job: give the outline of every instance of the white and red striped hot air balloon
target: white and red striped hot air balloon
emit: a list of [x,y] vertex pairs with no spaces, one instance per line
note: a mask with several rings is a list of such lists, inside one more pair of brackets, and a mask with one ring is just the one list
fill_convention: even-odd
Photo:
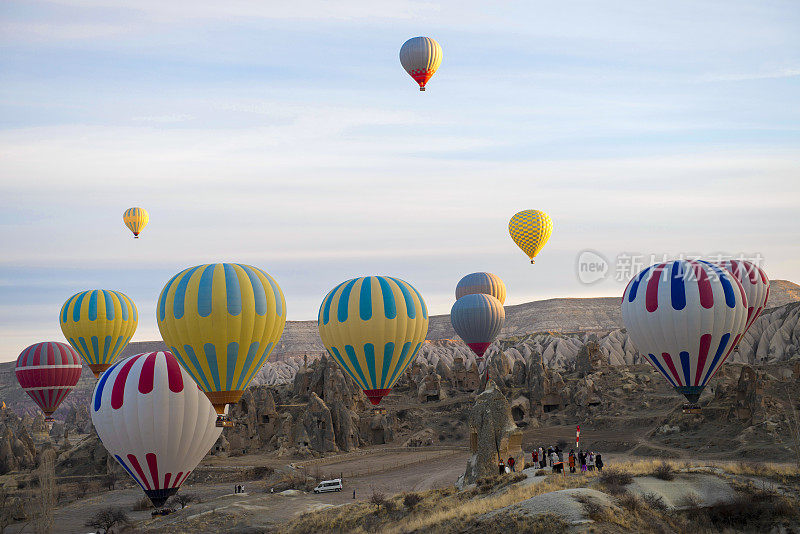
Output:
[[132,356],[116,363],[102,375],[95,388],[91,408],[92,421],[104,446],[136,481],[156,507],[161,507],[168,498],[175,493],[219,437],[222,429],[215,426],[216,413],[209,400],[170,352],[151,352]]
[[622,318],[634,346],[669,382],[693,404],[697,402],[704,388],[730,354],[743,334],[747,317],[747,299],[743,287],[733,275],[721,267],[707,262],[679,260],[657,264],[646,268],[629,282],[622,299]]
[[770,282],[764,271],[754,264],[748,261],[740,260],[728,260],[720,263],[720,265],[729,271],[741,283],[747,297],[748,306],[745,333],[755,321],[765,308],[769,294]]
[[20,385],[41,409],[45,415],[47,422],[53,422],[52,415],[61,403],[74,388],[81,376],[81,358],[75,350],[65,343],[53,342],[42,342],[30,346],[23,350],[16,362],[15,374]]
[[403,67],[407,72],[419,85],[421,91],[425,91],[426,84],[440,66],[442,59],[442,48],[433,38],[420,36],[412,38],[406,41],[401,48],[400,53],[400,60]]

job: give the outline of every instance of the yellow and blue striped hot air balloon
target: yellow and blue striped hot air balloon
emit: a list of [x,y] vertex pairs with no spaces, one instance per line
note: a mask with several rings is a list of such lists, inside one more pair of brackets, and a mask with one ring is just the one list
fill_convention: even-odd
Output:
[[529,257],[531,264],[535,263],[534,258],[548,241],[552,233],[553,223],[549,215],[539,210],[525,210],[517,213],[513,216],[509,222],[509,232],[513,240],[524,253]]
[[74,349],[79,352],[97,378],[104,371],[111,366],[130,341],[138,325],[138,311],[133,301],[126,295],[118,291],[97,289],[78,293],[69,298],[61,308],[60,317],[60,326],[65,337]]
[[350,280],[338,285],[326,295],[319,310],[318,325],[321,338],[329,353],[350,376],[357,382],[374,406],[386,395],[404,370],[415,357],[427,333],[429,319],[426,306],[420,293],[407,282],[391,277],[369,276]]
[[131,230],[134,235],[134,238],[138,238],[140,233],[149,222],[149,213],[143,208],[137,207],[133,207],[126,210],[123,215],[123,219],[126,226]]
[[209,398],[219,415],[218,424],[223,424],[226,404],[237,402],[253,377],[263,364],[282,335],[286,319],[286,306],[282,290],[270,275],[258,268],[246,265],[230,263],[217,263],[196,266],[184,270],[172,278],[161,292],[157,306],[157,320],[162,337],[180,363]]

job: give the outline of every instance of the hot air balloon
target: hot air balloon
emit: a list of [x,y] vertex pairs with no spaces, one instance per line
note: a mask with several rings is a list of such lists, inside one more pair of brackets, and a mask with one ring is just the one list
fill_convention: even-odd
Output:
[[156,508],[160,507],[175,493],[220,436],[221,430],[214,425],[215,411],[209,402],[170,352],[152,352],[128,357],[118,362],[101,377],[95,388],[91,404],[91,419],[105,448],[140,486]]
[[286,305],[282,291],[273,278],[262,270],[252,266],[229,263],[217,263],[196,266],[181,271],[166,284],[159,297],[157,312],[158,325],[163,339],[182,366],[206,394],[219,415],[217,424],[223,426],[230,424],[224,415],[226,404],[237,402],[255,374],[261,367],[282,335],[286,319]]
[[723,268],[704,261],[678,260],[649,266],[630,281],[622,300],[622,317],[634,346],[692,405],[696,405],[702,391],[737,344],[745,328],[747,316],[747,301],[744,289],[735,277]]
[[68,299],[62,307],[60,314],[60,326],[65,337],[84,359],[96,378],[112,364],[125,348],[136,330],[138,323],[138,311],[132,300],[121,292],[109,290],[89,290],[74,295]]
[[728,260],[720,263],[720,265],[729,271],[741,284],[744,289],[747,299],[748,306],[747,311],[747,320],[744,335],[765,308],[769,294],[770,284],[769,280],[764,271],[754,264],[750,262],[742,260]]
[[16,362],[15,374],[20,385],[41,409],[45,415],[45,421],[49,423],[53,422],[52,415],[61,403],[72,390],[80,379],[82,367],[80,357],[69,345],[57,342],[42,342],[30,346],[23,350]]
[[425,303],[420,293],[411,285],[397,278],[378,276],[369,276],[353,279],[339,284],[326,295],[321,304],[318,317],[318,327],[322,341],[329,353],[347,373],[357,382],[373,405],[377,405],[389,391],[404,370],[415,357],[426,336],[428,327],[428,315]]
[[123,215],[123,219],[126,226],[132,231],[134,238],[138,238],[140,233],[149,222],[149,214],[144,208],[134,207],[126,210]]
[[509,232],[511,237],[518,246],[529,257],[532,264],[535,263],[534,258],[548,241],[552,233],[553,224],[551,217],[542,211],[534,210],[526,210],[516,213],[509,222]]
[[458,283],[456,287],[456,298],[457,300],[468,294],[484,294],[491,295],[504,304],[506,297],[506,288],[504,283],[500,277],[494,274],[486,272],[476,272],[464,276]]
[[400,53],[400,60],[403,67],[407,72],[419,85],[421,91],[425,91],[426,84],[440,66],[442,59],[442,50],[439,44],[433,39],[429,37],[415,37],[406,41],[401,48]]
[[480,366],[485,352],[500,333],[504,323],[505,315],[502,303],[495,297],[485,294],[470,294],[462,297],[456,301],[451,310],[450,319],[455,331],[476,355]]

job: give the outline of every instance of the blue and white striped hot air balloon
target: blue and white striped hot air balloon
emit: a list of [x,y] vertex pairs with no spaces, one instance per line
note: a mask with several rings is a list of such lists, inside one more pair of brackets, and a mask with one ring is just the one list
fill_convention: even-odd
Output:
[[748,305],[744,289],[737,279],[725,268],[703,261],[677,260],[658,264],[646,268],[629,282],[622,299],[622,317],[634,346],[669,382],[693,404],[697,402],[702,391],[735,347],[745,329]]

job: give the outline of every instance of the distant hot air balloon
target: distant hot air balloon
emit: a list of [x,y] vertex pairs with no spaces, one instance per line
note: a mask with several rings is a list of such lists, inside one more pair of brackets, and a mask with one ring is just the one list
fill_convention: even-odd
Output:
[[138,238],[140,233],[149,222],[149,214],[144,208],[134,207],[126,210],[123,215],[123,219],[126,226],[132,231],[134,238]]
[[648,267],[630,281],[622,300],[622,318],[635,348],[681,393],[693,404],[697,402],[702,391],[737,344],[745,328],[747,316],[747,302],[744,289],[735,277],[723,268],[703,261],[676,260]]
[[96,378],[112,364],[125,348],[132,337],[138,325],[138,312],[132,300],[121,292],[109,290],[89,290],[74,295],[68,299],[62,307],[60,314],[60,326],[65,337],[84,359]]
[[439,44],[433,39],[429,37],[415,37],[406,41],[401,48],[400,53],[400,60],[403,67],[408,73],[419,85],[421,91],[425,91],[425,86],[427,82],[439,68],[442,60],[442,50]]
[[100,439],[108,451],[140,486],[156,508],[160,507],[175,493],[220,436],[221,430],[214,425],[216,411],[170,352],[153,352],[128,357],[118,362],[101,377],[95,388],[91,405],[91,418]]
[[427,334],[428,316],[426,305],[420,293],[408,283],[396,278],[380,276],[369,276],[353,279],[339,284],[326,295],[321,304],[318,317],[318,327],[322,341],[329,353],[358,384],[372,403],[376,405],[387,395],[393,385],[416,355]]
[[45,415],[47,422],[53,422],[52,415],[61,403],[72,390],[80,379],[82,367],[80,357],[69,345],[57,342],[42,342],[30,346],[23,350],[16,362],[15,374],[20,385],[41,409]]
[[188,268],[174,276],[164,287],[158,300],[157,319],[162,337],[182,366],[206,394],[219,415],[218,425],[228,425],[225,410],[226,405],[238,401],[253,377],[261,367],[281,337],[286,319],[286,305],[282,291],[273,278],[261,269],[247,265],[228,263],[215,263]]
[[552,233],[553,224],[551,217],[542,211],[534,210],[525,210],[515,214],[509,222],[509,232],[513,240],[525,254],[529,257],[532,264],[534,263],[534,258],[548,241]]
[[458,283],[456,287],[456,299],[459,299],[468,294],[485,294],[490,295],[499,300],[501,304],[504,304],[506,297],[506,288],[504,283],[500,277],[494,274],[486,272],[476,272],[464,276]]
[[770,282],[764,271],[754,264],[750,262],[742,260],[728,260],[721,263],[720,265],[727,269],[742,285],[746,294],[748,306],[747,313],[747,320],[744,335],[749,329],[765,308],[769,294]]
[[500,333],[504,324],[505,314],[502,303],[495,297],[485,294],[469,294],[458,299],[452,307],[450,317],[452,325],[455,331],[477,356],[479,362],[483,361],[484,354],[490,345]]

